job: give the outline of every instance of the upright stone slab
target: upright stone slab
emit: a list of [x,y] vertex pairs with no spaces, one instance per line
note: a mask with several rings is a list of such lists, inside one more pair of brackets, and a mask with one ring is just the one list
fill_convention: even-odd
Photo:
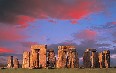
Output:
[[71,68],[78,68],[79,63],[78,62],[78,56],[76,50],[74,46],[58,46],[58,57],[57,64],[57,68],[68,68],[66,67]]
[[13,56],[9,56],[8,59],[7,64],[7,68],[13,68]]
[[57,68],[61,68],[62,66],[62,64],[63,52],[62,46],[58,46],[58,57],[56,66]]
[[56,60],[55,53],[53,49],[50,49],[46,52],[48,52],[48,59],[47,64],[49,68],[55,68],[56,66]]
[[86,51],[84,53],[83,60],[83,64],[85,68],[99,68],[99,62],[98,53],[96,49],[86,49]]
[[93,66],[90,67],[95,68],[99,68],[99,63],[98,52],[94,51],[92,51],[91,61],[91,65]]
[[88,49],[84,52],[83,59],[83,64],[85,68],[91,68],[91,61],[90,57],[91,57],[89,49]]
[[31,50],[30,63],[30,67],[35,68],[40,68],[38,67],[46,68],[46,64],[47,60],[46,61],[47,57],[46,59],[47,50],[46,52],[47,48],[47,45],[33,45],[31,46]]
[[77,53],[75,48],[73,48],[71,49],[70,47],[69,52],[67,62],[67,67],[70,68],[78,68],[79,66],[79,64],[78,53]]
[[30,52],[24,52],[23,55],[23,59],[22,68],[29,68],[30,66]]
[[17,58],[15,58],[14,61],[14,67],[12,68],[19,68],[19,62]]
[[99,55],[99,67],[101,68],[105,68],[105,54],[102,52],[100,52]]
[[67,48],[64,46],[58,46],[58,57],[57,64],[57,68],[65,68],[66,66],[66,59],[67,55],[66,57],[67,52]]
[[108,50],[107,50],[103,51],[103,52],[105,56],[105,68],[110,68],[110,51]]

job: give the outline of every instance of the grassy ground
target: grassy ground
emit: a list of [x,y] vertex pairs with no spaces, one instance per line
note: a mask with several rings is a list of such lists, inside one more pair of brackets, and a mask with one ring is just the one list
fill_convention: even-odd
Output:
[[1,68],[0,73],[116,73],[116,68],[112,68],[108,69],[2,69]]

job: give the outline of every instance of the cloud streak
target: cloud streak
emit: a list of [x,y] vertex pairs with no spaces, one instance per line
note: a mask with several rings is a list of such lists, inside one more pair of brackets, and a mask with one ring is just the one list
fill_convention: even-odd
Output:
[[12,50],[1,47],[0,48],[0,53],[12,53],[14,51]]

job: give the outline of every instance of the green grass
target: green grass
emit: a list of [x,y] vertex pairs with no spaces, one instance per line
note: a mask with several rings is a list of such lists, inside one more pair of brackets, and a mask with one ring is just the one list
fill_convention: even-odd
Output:
[[116,68],[102,69],[23,69],[19,68],[21,69],[2,69],[1,68],[0,73],[116,73]]

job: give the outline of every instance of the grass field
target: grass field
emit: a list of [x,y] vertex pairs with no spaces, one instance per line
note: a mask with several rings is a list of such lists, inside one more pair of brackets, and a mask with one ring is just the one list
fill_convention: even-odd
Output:
[[2,69],[1,68],[0,73],[116,73],[116,68],[111,68],[107,69]]

